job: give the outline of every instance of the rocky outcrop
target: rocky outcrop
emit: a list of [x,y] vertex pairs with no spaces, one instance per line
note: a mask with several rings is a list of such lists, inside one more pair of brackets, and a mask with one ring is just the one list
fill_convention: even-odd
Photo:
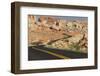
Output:
[[57,17],[55,18],[56,17],[46,16],[40,16],[38,17],[30,15],[28,17],[28,41],[29,45],[33,45],[33,46],[37,44],[39,45],[43,44],[42,45],[48,46],[49,45],[55,48],[64,49],[80,50],[84,52],[84,51],[87,52],[88,46],[88,38],[87,40],[88,36],[87,24],[86,22],[78,21],[68,21],[64,19],[57,19]]
[[68,41],[73,44],[73,43],[77,43],[83,38],[83,34],[76,34],[71,37],[67,39],[69,40]]

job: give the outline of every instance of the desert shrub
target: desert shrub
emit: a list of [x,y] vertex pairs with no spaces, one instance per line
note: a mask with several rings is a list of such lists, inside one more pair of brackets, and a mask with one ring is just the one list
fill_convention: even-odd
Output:
[[70,50],[79,51],[80,51],[81,47],[77,44],[74,43],[70,45],[69,48]]

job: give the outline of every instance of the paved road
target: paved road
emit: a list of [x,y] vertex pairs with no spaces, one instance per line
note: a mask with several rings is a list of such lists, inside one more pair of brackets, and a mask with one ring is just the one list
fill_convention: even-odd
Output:
[[63,59],[56,56],[46,53],[34,48],[30,47],[28,49],[28,60],[46,60],[59,59]]
[[34,47],[29,47],[28,50],[28,60],[47,60],[60,59],[70,59],[83,58],[87,58],[87,54],[85,53],[74,52],[69,50],[62,50],[56,49],[48,48],[41,46],[36,46]]

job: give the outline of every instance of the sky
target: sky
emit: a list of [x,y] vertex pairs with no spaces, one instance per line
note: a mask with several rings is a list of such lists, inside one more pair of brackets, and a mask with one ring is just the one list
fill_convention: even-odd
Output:
[[[78,21],[76,20],[81,21],[88,21],[88,17],[83,17],[71,16],[51,16],[52,17],[59,19],[62,19],[70,21]],[[40,16],[46,16],[51,17],[49,16],[51,15],[33,15],[36,16],[37,20]]]

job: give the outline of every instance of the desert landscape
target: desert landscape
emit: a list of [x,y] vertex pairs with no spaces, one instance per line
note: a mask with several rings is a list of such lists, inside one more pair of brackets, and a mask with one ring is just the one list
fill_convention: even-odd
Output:
[[85,53],[87,54],[88,52],[88,30],[87,28],[88,22],[87,20],[83,20],[75,19],[77,20],[70,19],[70,20],[64,17],[63,19],[63,17],[47,16],[40,16],[28,15],[28,46],[31,47],[38,46],[42,46],[47,48],[60,49],[62,52],[62,50],[66,50],[66,51],[68,50],[76,52]]

